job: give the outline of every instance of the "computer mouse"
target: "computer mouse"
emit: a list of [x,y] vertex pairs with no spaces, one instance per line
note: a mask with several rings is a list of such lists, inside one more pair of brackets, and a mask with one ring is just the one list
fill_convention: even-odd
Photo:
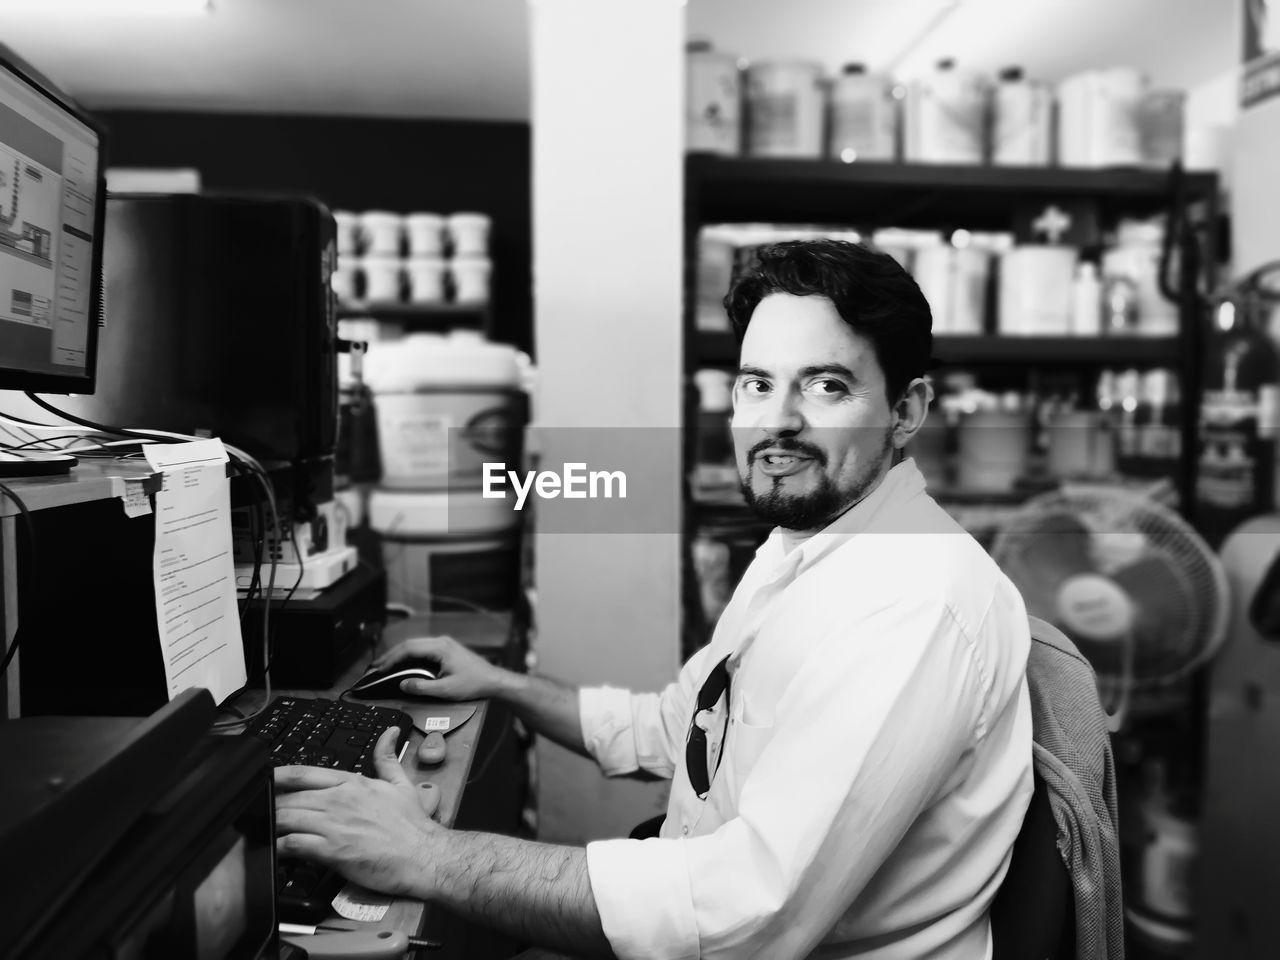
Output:
[[370,670],[353,685],[350,691],[351,696],[364,699],[374,699],[397,698],[405,695],[400,686],[402,681],[411,679],[426,680],[436,680],[436,673],[429,667],[424,664],[399,664],[389,668]]

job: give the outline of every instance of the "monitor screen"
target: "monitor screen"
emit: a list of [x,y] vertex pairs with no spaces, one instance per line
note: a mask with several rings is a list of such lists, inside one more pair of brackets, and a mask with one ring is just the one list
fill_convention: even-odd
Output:
[[91,120],[13,55],[0,46],[0,388],[69,393],[92,393],[100,289],[102,208],[101,134]]

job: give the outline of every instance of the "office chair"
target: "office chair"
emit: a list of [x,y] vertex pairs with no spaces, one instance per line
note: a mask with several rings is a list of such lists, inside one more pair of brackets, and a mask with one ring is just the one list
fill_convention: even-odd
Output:
[[990,919],[993,943],[993,960],[1071,960],[1075,955],[1074,916],[1074,893],[1069,874],[1057,845],[1057,829],[1046,786],[1037,772],[1034,776],[1034,792],[1013,848],[1009,868],[993,902]]

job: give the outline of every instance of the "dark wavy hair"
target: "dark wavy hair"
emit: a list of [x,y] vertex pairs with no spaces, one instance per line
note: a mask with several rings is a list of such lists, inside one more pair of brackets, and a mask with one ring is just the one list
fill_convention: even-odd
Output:
[[740,344],[757,305],[769,294],[780,292],[798,296],[817,295],[830,299],[843,321],[872,343],[885,377],[889,404],[897,403],[911,380],[925,375],[932,351],[932,318],[930,306],[912,277],[890,256],[852,242],[824,239],[779,242],[761,248],[752,267],[736,278],[723,302]]

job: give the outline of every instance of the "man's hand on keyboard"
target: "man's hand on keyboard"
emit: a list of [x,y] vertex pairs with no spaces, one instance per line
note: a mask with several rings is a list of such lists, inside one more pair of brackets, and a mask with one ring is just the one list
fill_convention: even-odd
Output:
[[398,665],[407,665],[415,661],[429,661],[437,676],[435,680],[404,680],[401,688],[406,693],[449,700],[483,699],[493,696],[499,685],[503,671],[452,638],[445,636],[412,638],[399,644],[373,661],[371,668],[380,671]]
[[420,790],[410,781],[394,754],[398,731],[392,727],[379,738],[374,753],[378,780],[345,771],[303,766],[286,766],[275,769],[277,850],[281,857],[299,857],[317,862],[370,889],[391,894],[413,894],[432,884],[421,872],[429,869],[432,859],[428,853],[431,835],[444,829],[430,820],[433,792]]

